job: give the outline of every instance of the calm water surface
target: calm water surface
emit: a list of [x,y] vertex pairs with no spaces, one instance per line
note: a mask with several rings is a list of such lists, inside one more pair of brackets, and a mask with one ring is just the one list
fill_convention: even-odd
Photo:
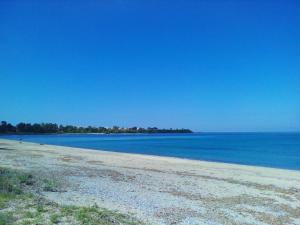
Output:
[[94,134],[40,135],[21,135],[0,136],[0,138],[5,138],[17,140],[21,138],[25,141],[74,147],[88,148],[92,149],[132,153],[145,154],[163,156],[168,156],[191,159],[212,161],[252,165],[300,170],[300,133],[197,133],[192,134],[156,134],[152,135],[144,134],[138,134],[104,135]]

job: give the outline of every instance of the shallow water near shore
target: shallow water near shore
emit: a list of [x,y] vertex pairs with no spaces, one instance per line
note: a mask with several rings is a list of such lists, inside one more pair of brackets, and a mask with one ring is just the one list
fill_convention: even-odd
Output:
[[0,137],[15,140],[21,139],[24,141],[73,147],[87,148],[91,149],[122,152],[176,157],[190,159],[242,164],[249,165],[270,167],[288,169],[300,170],[300,133],[195,133],[191,134],[113,134],[109,135],[95,134],[72,134],[50,135],[9,135]]

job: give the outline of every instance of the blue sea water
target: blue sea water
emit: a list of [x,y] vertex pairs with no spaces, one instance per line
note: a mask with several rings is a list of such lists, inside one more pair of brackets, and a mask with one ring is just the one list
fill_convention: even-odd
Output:
[[109,135],[91,134],[73,134],[51,135],[14,135],[0,136],[0,138],[5,138],[17,140],[21,138],[25,141],[48,144],[95,149],[100,150],[165,156],[221,162],[261,166],[279,168],[300,170],[300,133],[195,133],[191,134],[122,134],[118,135],[114,134]]

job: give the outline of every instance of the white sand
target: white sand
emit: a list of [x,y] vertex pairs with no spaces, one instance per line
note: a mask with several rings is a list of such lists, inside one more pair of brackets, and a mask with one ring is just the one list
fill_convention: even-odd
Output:
[[0,166],[5,166],[42,174],[43,176],[54,177],[60,181],[65,192],[45,192],[44,195],[49,199],[61,204],[91,205],[96,203],[102,207],[117,210],[124,213],[132,213],[138,218],[153,224],[207,224],[211,225],[222,224],[300,224],[300,171],[295,171],[209,162],[162,157],[118,153],[57,146],[11,141],[0,139]]

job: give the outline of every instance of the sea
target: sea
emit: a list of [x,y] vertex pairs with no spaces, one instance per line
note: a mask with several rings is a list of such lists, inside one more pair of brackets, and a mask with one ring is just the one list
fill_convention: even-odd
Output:
[[190,134],[62,134],[28,135],[5,135],[0,137],[15,140],[20,140],[38,143],[74,147],[128,153],[133,153],[150,155],[174,157],[188,159],[240,164],[258,166],[296,170],[300,170],[300,133],[192,133]]

